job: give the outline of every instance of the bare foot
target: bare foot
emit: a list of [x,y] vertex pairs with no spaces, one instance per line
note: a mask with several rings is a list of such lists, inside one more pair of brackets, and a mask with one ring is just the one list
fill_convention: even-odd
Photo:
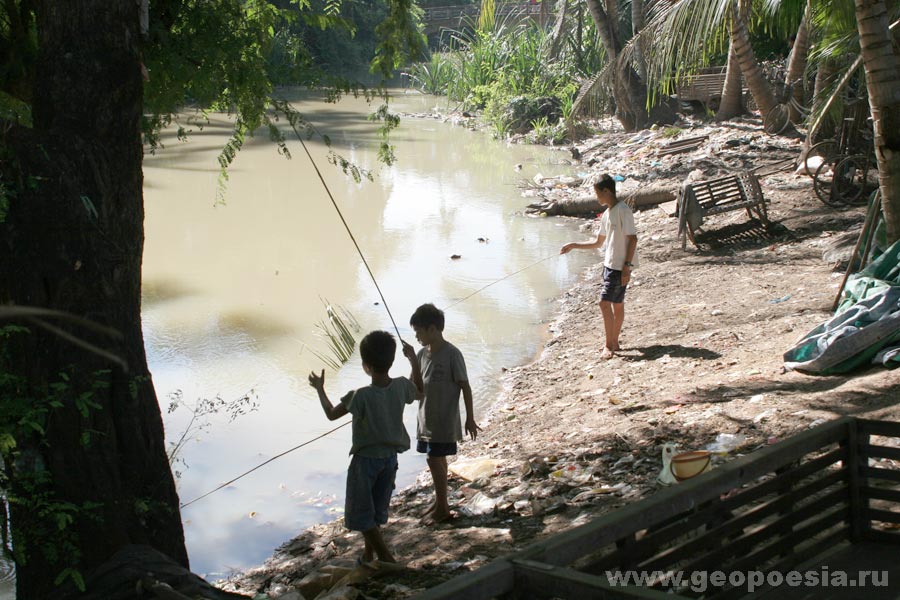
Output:
[[613,350],[609,348],[604,348],[599,357],[603,360],[607,360],[612,359],[615,355],[614,350]]
[[429,526],[453,520],[457,517],[456,513],[449,511],[440,511],[436,510],[423,518],[420,522],[424,525]]

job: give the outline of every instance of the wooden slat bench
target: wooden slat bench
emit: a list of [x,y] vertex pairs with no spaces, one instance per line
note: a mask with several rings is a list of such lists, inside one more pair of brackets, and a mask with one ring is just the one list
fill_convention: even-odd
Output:
[[[896,557],[900,546],[900,423],[867,420],[845,417],[810,429],[600,517],[587,524],[536,543],[479,570],[450,580],[417,596],[422,600],[485,600],[496,597],[529,598],[679,599],[686,598],[722,599],[772,597],[777,599],[794,588],[776,580],[794,571],[821,573],[823,559],[835,556],[852,544],[857,552],[869,547],[883,555],[888,547]],[[887,598],[881,588],[816,586],[804,579],[802,598]],[[615,581],[615,574],[637,573],[656,573],[656,577],[642,583]],[[877,563],[890,570],[889,579],[900,577],[898,560]],[[749,574],[756,573],[766,581],[750,590]],[[725,573],[725,580],[713,581],[716,572]],[[737,584],[734,574],[744,574],[745,582]]]
[[[677,83],[676,88],[677,99],[681,102],[689,102],[694,101],[703,103],[708,108],[715,109],[721,100],[726,78],[726,66],[702,68],[695,74],[687,75]],[[748,97],[749,91],[742,78],[742,96]]]
[[682,249],[686,248],[688,237],[696,247],[695,233],[706,217],[731,211],[745,209],[750,219],[757,218],[767,229],[770,225],[767,214],[764,197],[757,177],[752,173],[745,171],[740,173],[706,181],[696,181],[684,185],[678,199],[679,233],[682,243]]

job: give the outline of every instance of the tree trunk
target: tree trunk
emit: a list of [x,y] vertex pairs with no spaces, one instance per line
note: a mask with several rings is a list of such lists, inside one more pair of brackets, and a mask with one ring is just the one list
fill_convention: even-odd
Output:
[[[632,37],[636,37],[644,27],[645,22],[644,17],[644,0],[632,0],[631,6],[632,28]],[[644,56],[643,48],[641,43],[635,43],[634,48],[634,61],[636,65],[636,70],[642,81],[647,81],[646,64]]]
[[900,238],[900,58],[894,49],[886,7],[884,0],[855,0],[856,13],[860,39],[860,45],[865,71],[875,138],[874,142],[888,242],[892,243]]
[[760,68],[759,63],[751,46],[746,21],[739,6],[743,0],[736,0],[732,5],[732,15],[730,35],[732,44],[741,67],[742,74],[755,101],[764,119],[776,104],[776,100],[771,85],[764,77]]
[[[613,70],[615,74],[612,86],[613,95],[616,105],[616,115],[627,132],[645,127],[648,122],[648,115],[646,107],[647,93],[645,84],[631,66],[623,65]],[[615,10],[615,2],[610,0],[605,7],[600,0],[585,0],[606,51],[608,60],[612,62],[616,60],[623,48],[616,29]]]
[[743,98],[743,80],[741,72],[741,68],[734,50],[734,45],[731,41],[729,45],[728,60],[726,70],[726,77],[722,93],[720,104],[716,114],[716,121],[724,121],[740,115],[744,113]]
[[[12,546],[21,554],[17,562],[17,597],[25,599],[56,596],[54,580],[68,567],[86,574],[128,543],[148,544],[188,567],[176,490],[167,459],[161,414],[146,362],[140,316],[143,221],[140,120],[142,113],[139,2],[98,0],[44,0],[37,3],[38,56],[36,66],[32,129],[11,128],[3,141],[14,159],[2,163],[4,181],[18,182],[6,219],[0,225],[0,244],[10,260],[0,260],[0,302],[51,308],[86,318],[119,331],[123,338],[112,349],[128,363],[128,371],[30,324],[30,333],[11,336],[0,348],[0,397],[7,408],[22,400],[47,409],[42,432],[18,436],[15,461],[4,464],[11,479],[8,495],[22,498],[26,504],[11,503]],[[15,380],[15,398],[3,385]],[[44,551],[45,544],[59,551],[56,557]],[[77,508],[67,514],[64,502]]]
[[548,56],[550,60],[554,60],[558,59],[561,50],[566,37],[566,30],[565,26],[567,18],[568,0],[558,0],[556,10],[556,20],[553,28],[550,34],[550,41],[548,51]]
[[[805,11],[798,28],[793,46],[790,53],[786,76],[786,83],[792,85],[792,97],[798,105],[803,105],[805,98],[805,74],[809,50],[809,18],[810,8],[808,2]],[[790,108],[790,120],[798,124],[803,117],[797,107],[792,104]]]

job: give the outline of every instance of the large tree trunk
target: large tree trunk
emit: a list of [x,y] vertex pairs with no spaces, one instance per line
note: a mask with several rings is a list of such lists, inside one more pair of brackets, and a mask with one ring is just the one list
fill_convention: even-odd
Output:
[[764,77],[751,45],[746,20],[742,15],[743,10],[738,6],[746,0],[735,0],[732,5],[732,14],[730,34],[732,44],[741,67],[742,74],[755,101],[764,119],[776,104],[776,100],[771,85]]
[[856,0],[855,4],[860,40],[861,53],[865,69],[871,114],[873,119],[875,139],[874,144],[879,173],[880,186],[888,240],[889,244],[900,239],[900,58],[894,48],[884,0]]
[[[801,106],[805,100],[805,73],[809,51],[809,17],[810,9],[808,2],[796,34],[794,43],[790,53],[785,82],[792,85],[792,98]],[[799,123],[802,117],[797,107],[792,104],[790,108],[790,118],[792,122]]]
[[[128,371],[30,324],[30,333],[13,335],[0,348],[0,397],[7,410],[24,402],[47,413],[34,415],[44,432],[18,433],[15,460],[4,465],[12,479],[7,494],[26,503],[10,503],[13,546],[20,555],[17,564],[17,598],[53,598],[56,576],[69,567],[86,574],[126,544],[148,544],[188,567],[176,490],[166,456],[162,419],[145,358],[140,317],[140,297],[143,233],[141,117],[142,95],[138,1],[44,0],[37,5],[38,53],[33,110],[33,129],[11,128],[4,141],[15,160],[2,162],[3,181],[18,182],[5,221],[0,224],[0,244],[6,257],[0,261],[0,302],[61,310],[119,330],[123,339],[110,348],[128,363]],[[45,551],[45,546],[57,549],[59,557]],[[63,502],[77,509],[68,513]]]
[[740,64],[735,53],[733,43],[729,43],[728,60],[726,70],[726,77],[722,93],[720,104],[716,114],[716,121],[724,121],[740,115],[744,113],[743,98],[743,81]]

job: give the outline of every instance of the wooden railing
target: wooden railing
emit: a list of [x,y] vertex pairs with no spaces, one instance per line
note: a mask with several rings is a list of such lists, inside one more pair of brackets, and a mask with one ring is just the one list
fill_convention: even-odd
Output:
[[[423,22],[427,25],[431,25],[437,22],[458,21],[465,17],[477,17],[480,12],[480,4],[471,4],[467,5],[453,5],[424,8]],[[542,4],[529,2],[497,2],[494,15],[501,16],[509,16],[540,15]]]
[[[422,600],[485,600],[506,594],[531,598],[635,598],[669,600],[695,596],[695,591],[663,581],[650,586],[612,585],[605,573],[632,571],[682,572],[686,583],[694,572],[787,572],[811,559],[822,556],[842,542],[874,542],[900,545],[900,534],[895,530],[900,520],[900,468],[900,423],[863,420],[847,417],[810,429],[601,517],[585,525],[543,540],[474,572],[452,579],[416,597]],[[704,598],[739,598],[748,593],[727,583],[705,592]]]

